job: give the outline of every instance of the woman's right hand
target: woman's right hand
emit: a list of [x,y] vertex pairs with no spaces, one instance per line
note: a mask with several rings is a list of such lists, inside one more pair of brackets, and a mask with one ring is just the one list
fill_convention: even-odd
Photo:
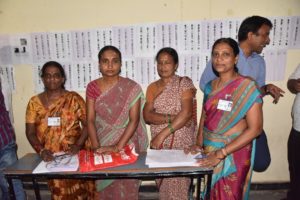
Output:
[[184,148],[185,155],[186,154],[190,154],[188,153],[195,154],[196,154],[200,152],[202,154],[204,151],[202,147],[198,145],[194,144],[195,145],[192,145],[188,147]]
[[198,163],[200,167],[213,167],[217,166],[220,162],[226,158],[220,150],[216,150],[218,151],[209,152],[205,158],[197,160],[197,164]]
[[117,145],[112,145],[108,146],[103,146],[99,148],[94,150],[95,153],[100,154],[109,154],[113,152],[119,152],[119,149],[115,146]]
[[163,133],[160,133],[154,137],[151,141],[150,143],[150,147],[153,149],[160,149],[162,144],[163,144],[165,137],[161,134]]
[[40,157],[41,157],[43,161],[48,162],[54,160],[54,157],[52,151],[45,149],[43,149],[40,153]]

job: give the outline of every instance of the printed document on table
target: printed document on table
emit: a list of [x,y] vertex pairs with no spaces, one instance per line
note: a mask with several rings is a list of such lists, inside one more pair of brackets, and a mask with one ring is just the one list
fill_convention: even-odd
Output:
[[41,161],[39,165],[34,169],[32,173],[41,173],[60,172],[73,171],[77,171],[77,170],[79,166],[79,162],[78,155],[69,155],[64,152],[60,152],[55,154],[54,155],[55,159],[54,160],[49,162]]
[[194,158],[199,154],[194,155],[190,154],[185,154],[183,150],[155,150],[149,149],[148,151],[147,149],[146,163],[150,168],[159,167],[173,167],[192,166],[197,166],[196,162],[198,161]]

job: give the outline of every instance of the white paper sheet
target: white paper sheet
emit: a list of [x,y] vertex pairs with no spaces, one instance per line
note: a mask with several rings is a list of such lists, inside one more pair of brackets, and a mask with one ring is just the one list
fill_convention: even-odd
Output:
[[157,51],[157,41],[156,37],[157,37],[156,31],[157,33],[156,25],[154,24],[147,24],[143,25],[137,25],[136,29],[135,30],[135,40],[134,44],[135,48],[135,55],[140,56],[153,56]]
[[272,50],[268,49],[263,51],[262,56],[264,57],[266,64],[266,80],[271,81],[279,81],[284,80],[284,74],[286,65],[286,61],[287,57],[286,49],[278,49]]
[[286,48],[289,46],[289,42],[291,33],[291,17],[274,17],[269,19],[272,21],[273,27],[271,31],[270,32],[270,43],[267,47],[267,49],[279,49]]
[[[36,67],[37,65],[41,66],[46,62],[50,60],[55,60],[64,65],[67,75],[67,81],[66,85],[67,89],[78,90],[84,90],[89,80],[93,80],[101,76],[98,69],[97,56],[100,49],[107,45],[114,45],[118,47],[122,53],[123,59],[122,71],[121,75],[132,79],[144,86],[159,78],[156,68],[155,55],[160,48],[165,47],[172,47],[176,49],[179,55],[180,64],[178,74],[189,76],[193,80],[195,85],[198,85],[199,79],[208,60],[212,46],[215,40],[221,37],[231,37],[237,40],[237,35],[240,24],[243,19],[239,18],[234,18],[230,19],[202,20],[195,21],[166,23],[151,23],[123,26],[106,27],[89,30],[46,32],[24,34],[6,35],[0,35],[0,64],[4,65],[19,64],[32,64],[34,69],[35,85],[36,91],[44,90],[38,74],[40,67]],[[300,49],[300,16],[277,16],[269,18],[274,25],[270,33],[271,42],[265,49],[266,53],[267,73],[266,81],[280,80],[284,77],[286,62],[286,49]],[[270,50],[274,52],[266,52]]]
[[73,60],[78,61],[90,61],[93,57],[93,43],[92,38],[94,38],[93,34],[95,33],[91,30],[83,30],[81,31],[72,31],[71,33],[73,53]]
[[[34,169],[32,173],[41,173],[60,172],[73,171],[77,171],[77,170],[79,166],[79,162],[78,155],[72,155],[74,156],[67,155],[69,156],[64,156],[58,157],[53,161],[49,162],[41,161],[39,165]],[[60,152],[55,154],[56,156],[61,155],[66,153],[64,152]]]
[[225,31],[229,34],[224,36],[226,37],[230,37],[236,40],[237,42],[238,40],[238,31],[240,24],[242,20],[243,19],[228,19],[227,22],[228,20],[227,25],[228,26],[224,28],[229,30]]
[[32,53],[33,61],[34,63],[45,62],[53,59],[51,56],[51,48],[50,46],[51,42],[50,40],[51,36],[50,36],[51,34],[46,32],[43,32],[39,33],[33,33],[31,34],[32,48]]
[[291,48],[298,49],[300,48],[300,16],[293,16],[291,19],[291,30],[289,47]]
[[137,82],[144,87],[146,87],[152,82],[155,80],[154,77],[154,71],[156,70],[156,66],[152,57],[143,57],[139,58],[136,58],[136,62],[137,76]]
[[195,157],[198,155],[186,154],[182,151],[184,150],[155,150],[149,149],[148,151],[147,149],[146,166],[147,164],[150,168],[157,167],[171,167],[190,166],[197,166]]
[[12,53],[10,44],[9,40],[10,42],[10,36],[8,35],[0,35],[0,64],[12,64]]
[[157,24],[156,28],[157,40],[157,45],[158,49],[165,47],[171,47],[175,49],[177,49],[179,45],[179,35],[178,37],[179,31],[179,25],[176,23],[160,23],[162,24]]
[[67,61],[71,61],[72,59],[72,47],[71,40],[72,42],[71,36],[71,32],[51,32],[50,35],[50,42],[51,52],[51,56],[54,60]]
[[18,34],[10,37],[10,47],[11,45],[10,51],[11,49],[12,63],[15,64],[31,64],[32,62],[32,47],[30,34]]
[[199,22],[185,22],[180,24],[179,29],[179,48],[178,50],[183,53],[193,53],[200,52],[201,49],[203,45],[202,43],[203,41],[202,35],[203,32],[200,20]]
[[134,54],[134,48],[135,32],[136,26],[132,26],[124,27],[126,26],[122,26],[118,27],[113,27],[113,45],[117,47],[122,52],[122,56],[126,58],[127,57],[132,57]]
[[[92,39],[94,44],[96,44],[96,55],[97,55],[101,48],[105,47],[103,46],[112,45],[113,43],[113,33],[112,28],[99,28],[93,31],[96,33],[91,36],[95,37]],[[96,60],[96,57],[95,58]]]

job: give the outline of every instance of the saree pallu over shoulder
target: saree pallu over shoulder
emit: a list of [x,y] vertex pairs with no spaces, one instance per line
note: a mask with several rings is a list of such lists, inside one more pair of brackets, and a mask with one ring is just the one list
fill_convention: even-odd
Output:
[[[257,87],[255,82],[245,77],[242,76],[230,82],[223,88],[212,92],[211,82],[206,85],[204,97],[204,105],[203,105],[206,116],[204,124],[204,144],[206,152],[211,152],[224,147],[242,133],[240,132],[235,133],[228,136],[223,135],[245,117],[249,109],[256,103],[262,103],[261,93]],[[236,161],[234,160],[237,158],[230,154],[215,167],[212,182],[212,188],[221,178],[229,176],[237,171]],[[232,107],[230,111],[221,110],[217,108],[220,99],[230,101],[232,102]],[[253,158],[248,157],[249,165]],[[245,156],[250,156],[250,154],[245,153]],[[251,146],[245,148],[251,148]],[[254,141],[253,145],[255,145]]]
[[[117,143],[122,135],[129,122],[129,113],[132,106],[140,99],[140,120],[137,128],[134,134],[128,143],[134,143],[137,152],[146,151],[148,144],[148,140],[146,126],[143,117],[143,108],[145,103],[145,99],[141,87],[135,82],[127,78],[120,77],[119,82],[107,91],[103,93],[100,92],[100,95],[96,98],[95,103],[95,107],[96,115],[95,124],[97,132],[97,137],[99,141],[101,146],[113,145]],[[121,185],[122,188],[126,187],[129,191],[134,190],[131,192],[135,193],[134,188],[140,184],[139,181],[133,182],[132,185],[126,185],[126,180],[123,181],[119,180],[115,181],[111,180],[96,180],[97,187],[97,191],[104,191],[99,195],[106,195],[112,192],[116,192],[117,188],[111,187],[114,185]],[[126,195],[123,197],[127,197]]]
[[[85,103],[82,97],[75,92],[70,92],[68,91],[47,108],[42,103],[38,95],[31,98],[28,104],[26,112],[26,123],[34,123],[36,126],[36,132],[38,139],[44,147],[54,152],[65,151],[69,150],[69,145],[75,144],[82,133],[82,129],[80,126],[80,121],[86,121],[86,116]],[[48,186],[51,192],[51,199],[72,199],[76,200],[85,199],[93,199],[94,185],[93,181],[74,180],[62,179],[50,179],[48,182]],[[59,126],[48,126],[48,117],[60,117],[61,121]]]
[[[193,84],[191,79],[187,77],[182,77],[174,75],[171,81],[167,84],[162,92],[155,98],[153,102],[155,111],[158,113],[176,115],[181,111],[181,97],[184,92],[189,89],[196,90]],[[163,143],[162,148],[168,149],[171,148],[177,149],[181,149],[194,143],[195,139],[197,122],[194,117],[198,114],[196,114],[196,101],[194,97],[193,113],[193,117],[187,122],[185,126],[180,129],[175,131],[175,133],[167,137]],[[152,139],[158,134],[166,127],[168,126],[168,122],[163,124],[157,125],[151,124],[150,127]]]
[[148,143],[146,127],[143,117],[142,112],[145,102],[144,94],[140,86],[135,82],[127,78],[120,77],[120,81],[109,90],[105,92],[100,94],[95,101],[96,121],[95,123],[97,132],[97,136],[101,145],[111,145],[116,143],[120,138],[129,122],[129,112],[132,106],[139,100],[141,101],[140,116],[140,120],[137,128],[135,133],[131,139],[129,143],[134,143],[136,148],[137,152],[146,151]]
[[[215,133],[219,134],[223,134],[231,128],[244,117],[247,112],[252,106],[255,102],[262,103],[261,93],[257,87],[255,82],[247,78],[243,77],[240,77],[229,83],[223,88],[205,95],[207,95],[206,99],[204,102],[204,108],[206,115],[205,123],[204,126],[209,130]],[[232,107],[231,111],[225,111],[217,109],[218,103],[220,99],[232,101]],[[211,89],[211,82],[207,87]],[[212,90],[209,89],[204,91],[208,92]]]

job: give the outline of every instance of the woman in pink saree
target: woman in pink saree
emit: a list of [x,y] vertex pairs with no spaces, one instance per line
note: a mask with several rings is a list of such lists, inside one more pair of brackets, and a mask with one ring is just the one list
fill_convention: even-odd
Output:
[[[151,147],[155,149],[183,149],[193,144],[195,140],[196,116],[195,96],[196,90],[190,78],[178,76],[174,74],[178,67],[178,56],[176,51],[171,48],[163,48],[158,52],[156,57],[157,65],[157,69],[160,79],[150,84],[147,89],[146,100],[144,111],[144,117],[147,123],[150,124],[151,134]],[[159,199],[164,200],[169,199],[173,199],[183,200],[188,199],[188,192],[190,184],[190,179],[186,178],[166,178],[156,180],[159,191]]]
[[[102,153],[117,152],[127,144],[134,144],[137,152],[146,151],[148,140],[144,121],[141,113],[144,103],[144,97],[141,87],[135,82],[129,79],[119,76],[121,68],[121,53],[116,47],[110,46],[106,46],[100,50],[98,55],[100,71],[104,76],[89,83],[87,89],[87,103],[88,133],[92,144],[92,148],[98,153]],[[138,199],[138,193],[140,181],[128,179],[129,180],[100,180],[96,181],[96,188],[98,192],[95,199],[106,199],[104,200],[114,199],[118,200],[125,199]]]
[[261,93],[254,81],[249,78],[239,75],[235,66],[238,58],[239,49],[237,44],[232,38],[221,38],[214,43],[212,51],[212,58],[213,68],[218,77],[206,85],[204,93],[204,99],[202,113],[199,126],[197,141],[196,145],[191,147],[190,151],[196,151],[203,147],[207,157],[199,160],[199,166],[215,166],[212,182],[211,191],[211,200],[225,200],[232,199],[239,200],[248,198],[248,194],[251,176],[254,152],[255,138],[261,133],[263,121]]

